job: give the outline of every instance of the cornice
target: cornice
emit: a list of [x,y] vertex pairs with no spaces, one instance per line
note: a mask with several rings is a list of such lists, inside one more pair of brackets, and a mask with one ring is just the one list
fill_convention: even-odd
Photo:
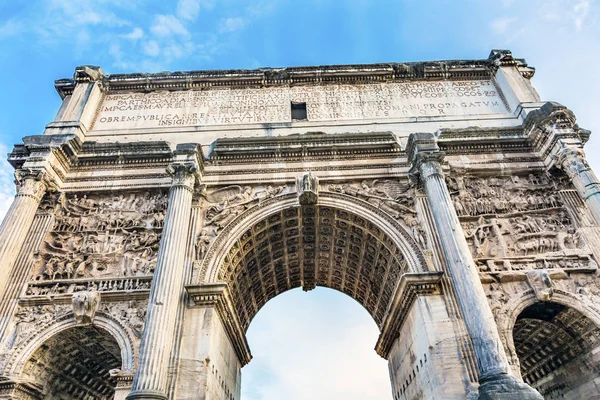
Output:
[[491,153],[515,153],[513,152],[525,153],[532,152],[533,148],[525,136],[521,127],[480,128],[476,127],[461,129],[442,129],[437,132],[437,142],[441,150],[450,155],[461,155]]
[[236,138],[229,138],[217,139],[214,143],[208,158],[208,163],[214,165],[266,162],[281,162],[330,160],[342,160],[366,158],[397,157],[401,154],[401,149],[394,134],[390,132],[348,133],[336,134],[327,134],[320,132],[310,132],[305,134],[276,137]]
[[245,334],[239,321],[235,308],[232,303],[229,289],[226,283],[219,282],[199,285],[186,285],[186,290],[192,302],[192,306],[201,307],[214,307],[218,313],[227,334],[242,366],[246,365],[252,358]]
[[375,348],[376,352],[383,358],[388,359],[389,353],[395,341],[399,336],[403,325],[412,307],[418,296],[441,294],[441,289],[440,282],[443,274],[440,270],[435,272],[415,273],[404,274],[401,279],[395,292],[393,300],[390,305],[382,326],[381,333]]
[[239,88],[246,87],[287,86],[311,84],[354,84],[419,80],[446,80],[491,79],[498,67],[505,66],[514,66],[527,69],[529,74],[532,69],[527,67],[525,60],[513,58],[509,50],[493,50],[489,58],[472,60],[453,60],[401,63],[396,62],[371,64],[315,66],[276,68],[262,68],[251,70],[211,70],[176,72],[117,74],[106,75],[97,67],[77,67],[74,79],[59,79],[54,84],[61,97],[71,94],[78,82],[100,81],[107,92],[132,91],[181,90],[227,87]]

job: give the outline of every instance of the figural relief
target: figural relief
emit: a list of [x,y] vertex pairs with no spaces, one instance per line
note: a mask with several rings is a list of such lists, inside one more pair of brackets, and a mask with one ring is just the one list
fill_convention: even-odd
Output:
[[[166,191],[140,192],[129,192],[127,195],[106,193],[61,195],[56,208],[53,228],[46,236],[40,251],[36,256],[32,279],[28,289],[27,295],[44,295],[64,292],[69,293],[82,290],[128,290],[145,289],[148,282],[144,278],[153,274],[167,203]],[[87,283],[76,283],[84,279]]]
[[481,272],[490,273],[513,271],[563,269],[589,271],[597,269],[597,265],[592,256],[591,251],[568,210],[561,199],[558,191],[569,188],[564,180],[546,175],[530,174],[526,176],[494,177],[483,178],[467,177],[459,177],[447,179],[455,207],[473,256]]
[[410,184],[391,179],[381,180],[376,180],[370,181],[364,180],[359,183],[354,183],[332,184],[328,185],[328,190],[334,192],[341,193],[359,198],[371,204],[399,221],[410,234],[422,250],[427,249],[427,242],[424,229],[421,222],[417,217],[417,213],[414,207],[414,190]]
[[213,188],[205,188],[202,192],[202,197],[205,203],[204,222],[200,233],[197,235],[195,245],[195,258],[197,262],[203,259],[212,241],[222,230],[226,226],[242,213],[248,209],[276,196],[294,191],[291,185],[285,185],[276,186],[270,185],[244,186],[244,187],[237,185]]

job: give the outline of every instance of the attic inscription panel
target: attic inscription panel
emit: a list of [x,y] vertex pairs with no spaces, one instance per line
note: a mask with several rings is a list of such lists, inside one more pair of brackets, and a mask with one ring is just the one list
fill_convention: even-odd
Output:
[[507,112],[500,93],[492,81],[441,81],[398,83],[281,87],[246,89],[220,89],[141,93],[116,93],[106,95],[93,129],[98,130],[188,126],[291,122],[291,102],[307,103],[307,120],[312,121],[393,118],[478,115],[483,114],[502,114]]

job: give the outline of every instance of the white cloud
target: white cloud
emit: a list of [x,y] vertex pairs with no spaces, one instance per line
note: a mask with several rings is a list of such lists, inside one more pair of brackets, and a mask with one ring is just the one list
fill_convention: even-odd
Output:
[[[15,193],[14,176],[14,169],[7,161],[5,157],[2,157],[0,164],[0,221],[3,219],[13,201]],[[8,150],[7,146],[0,142],[0,154],[6,154]]]
[[246,20],[240,17],[229,18],[221,19],[219,26],[219,32],[233,32],[238,31],[242,29],[246,26]]
[[149,41],[144,43],[143,48],[144,54],[145,54],[152,57],[158,56],[160,53],[160,48],[159,43],[153,40]]
[[135,41],[143,37],[144,35],[144,30],[138,27],[135,27],[130,33],[122,35],[123,38]]
[[177,16],[180,18],[190,20],[195,20],[198,16],[202,8],[206,9],[210,9],[214,7],[214,2],[211,0],[179,0],[177,6]]
[[590,4],[589,0],[581,0],[573,6],[575,28],[576,27],[577,30],[581,30],[588,15],[590,8]]
[[163,37],[175,35],[183,36],[185,37],[189,36],[189,33],[182,23],[173,15],[155,15],[153,24],[150,29],[155,36]]
[[15,18],[12,18],[0,25],[0,39],[8,37],[17,36],[23,32],[25,27],[23,23]]

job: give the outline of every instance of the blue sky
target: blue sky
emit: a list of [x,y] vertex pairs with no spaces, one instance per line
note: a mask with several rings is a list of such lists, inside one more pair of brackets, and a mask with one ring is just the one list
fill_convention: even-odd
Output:
[[[486,58],[492,48],[508,48],[538,69],[533,81],[544,100],[557,100],[575,111],[580,124],[596,133],[600,131],[598,115],[600,85],[596,70],[600,64],[600,0],[436,0],[353,0],[337,1],[315,0],[258,0],[250,2],[238,0],[190,0],[168,1],[132,0],[11,0],[0,3],[0,72],[3,78],[0,96],[0,152],[6,152],[25,135],[40,134],[59,108],[60,100],[53,87],[53,80],[72,76],[75,66],[85,64],[99,65],[108,73],[279,66]],[[248,337],[256,359],[244,370],[244,399],[391,399],[386,365],[372,350],[377,337],[377,328],[360,306],[344,296],[321,288],[308,294],[293,291],[280,296],[265,306],[251,326]],[[5,163],[0,166],[0,215],[8,208],[13,190],[10,168]],[[600,140],[594,134],[586,149],[592,167],[600,171]]]

